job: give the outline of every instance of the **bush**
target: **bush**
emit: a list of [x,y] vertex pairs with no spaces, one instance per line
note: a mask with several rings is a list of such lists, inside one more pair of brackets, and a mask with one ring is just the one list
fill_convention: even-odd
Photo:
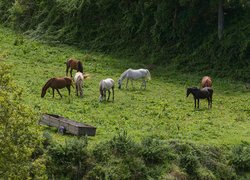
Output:
[[172,159],[172,155],[169,153],[170,151],[169,147],[167,145],[165,141],[165,143],[159,140],[148,137],[143,140],[141,144],[142,145],[140,153],[147,164],[160,164],[164,163],[164,161],[168,159]]
[[234,147],[232,151],[231,159],[231,163],[237,171],[241,173],[244,172],[250,172],[250,144],[246,142],[244,143],[243,143]]
[[[41,146],[42,140],[42,135],[41,130],[37,124],[38,118],[37,114],[28,106],[22,104],[22,91],[19,87],[15,86],[10,77],[10,66],[0,62],[0,150],[0,174],[1,178],[6,179],[25,179],[33,177],[40,178],[46,178],[44,174],[45,170],[45,163],[40,158],[42,154],[35,151]],[[41,167],[40,171],[38,167]]]
[[58,142],[54,142],[49,146],[48,147],[48,161],[47,168],[49,176],[58,178],[67,177],[75,179],[75,178],[79,179],[79,178],[83,177],[84,173],[85,175],[88,167],[89,167],[89,163],[88,161],[89,155],[87,151],[87,139],[85,138],[73,138],[68,140],[67,141],[66,139],[64,144],[59,144]]

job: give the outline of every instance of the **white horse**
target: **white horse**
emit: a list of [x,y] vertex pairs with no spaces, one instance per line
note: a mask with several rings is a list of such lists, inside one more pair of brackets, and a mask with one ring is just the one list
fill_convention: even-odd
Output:
[[83,73],[79,72],[77,72],[74,77],[74,80],[76,84],[76,94],[78,97],[78,90],[80,95],[82,98],[83,96],[83,83],[84,77]]
[[133,80],[142,79],[142,83],[140,88],[141,90],[143,85],[145,90],[146,88],[146,80],[150,80],[151,78],[151,76],[149,70],[145,69],[139,69],[135,70],[133,69],[129,69],[127,70],[121,74],[121,75],[118,81],[118,88],[120,89],[122,85],[122,81],[126,78],[127,78],[126,89],[128,86],[128,81],[131,80],[132,87],[134,88],[133,84]]
[[112,89],[113,99],[113,103],[114,101],[114,84],[115,84],[113,79],[109,78],[103,80],[101,80],[99,84],[100,94],[100,95],[99,99],[101,103],[104,97],[104,100],[106,100],[106,91],[108,91],[109,95],[108,93],[108,98],[107,100],[109,100],[110,96],[110,89]]

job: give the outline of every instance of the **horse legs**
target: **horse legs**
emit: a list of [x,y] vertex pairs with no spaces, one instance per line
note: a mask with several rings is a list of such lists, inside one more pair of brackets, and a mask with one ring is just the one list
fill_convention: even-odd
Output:
[[104,90],[103,96],[104,94],[104,99],[106,102],[106,90]]
[[73,69],[71,67],[70,72],[72,78],[72,73]]
[[54,99],[54,88],[52,88],[53,96]]
[[208,97],[207,100],[208,98],[208,108],[210,108],[211,110],[212,106],[212,97]]
[[143,85],[144,85],[144,89],[146,89],[146,80],[144,80],[146,79],[142,80],[141,90]]
[[62,99],[62,95],[60,93],[58,89],[56,89],[58,93],[61,97]]
[[110,90],[108,90],[108,97],[107,101],[109,101],[110,95]]
[[83,97],[83,88],[80,84],[79,91],[80,89],[80,96]]
[[133,82],[132,78],[131,80],[131,84],[133,89],[134,89]]
[[[71,85],[65,87],[69,90],[68,91],[70,97],[70,86]],[[76,88],[77,88],[77,87],[76,86]]]
[[127,78],[126,86],[126,90],[128,87],[128,83],[129,79]]
[[196,107],[196,98],[194,98],[194,99],[195,109]]
[[210,108],[212,108],[212,95],[210,98]]
[[68,76],[68,73],[69,67],[66,63],[66,76]]
[[76,82],[76,96],[78,96],[78,84]]
[[141,91],[143,84],[144,86],[144,81],[142,79],[142,83],[140,89]]

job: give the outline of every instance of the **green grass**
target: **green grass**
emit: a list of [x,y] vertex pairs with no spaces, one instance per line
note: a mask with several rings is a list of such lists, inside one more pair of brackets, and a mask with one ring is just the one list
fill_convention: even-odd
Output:
[[[115,92],[115,103],[110,102],[98,103],[99,93],[98,86],[100,80],[109,77],[113,78],[116,82],[123,71],[128,68],[134,68],[145,67],[141,61],[136,63],[131,60],[107,55],[90,52],[64,45],[49,45],[26,38],[23,39],[23,43],[17,43],[22,40],[21,36],[12,32],[8,29],[0,27],[0,63],[12,64],[11,74],[13,75],[14,82],[23,88],[23,102],[31,106],[39,113],[51,113],[61,115],[71,119],[90,124],[97,127],[97,133],[95,137],[90,137],[89,141],[92,145],[111,138],[120,131],[126,130],[131,137],[137,141],[146,136],[158,137],[162,139],[180,139],[186,141],[192,141],[199,144],[230,145],[237,144],[243,141],[250,142],[250,92],[245,89],[244,84],[224,79],[218,79],[214,78],[213,84],[214,88],[213,107],[210,111],[207,108],[207,101],[202,100],[200,110],[195,110],[192,96],[186,98],[186,87],[191,86],[199,86],[201,77],[195,73],[185,74],[179,74],[170,69],[172,67],[158,67],[151,71],[152,79],[147,85],[147,90],[139,90],[140,82],[135,82],[135,90],[123,88],[119,91],[116,85]],[[75,97],[75,89],[72,90],[71,98],[69,97],[66,89],[60,90],[63,96],[62,100],[56,92],[54,98],[52,98],[52,91],[48,91],[44,99],[40,97],[42,88],[48,79],[52,77],[65,76],[65,60],[70,57],[75,57],[81,60],[84,65],[84,71],[91,76],[84,83],[84,98]],[[61,136],[55,133],[54,136],[60,139],[66,138],[71,136]],[[45,127],[43,128],[46,130],[50,129]]]

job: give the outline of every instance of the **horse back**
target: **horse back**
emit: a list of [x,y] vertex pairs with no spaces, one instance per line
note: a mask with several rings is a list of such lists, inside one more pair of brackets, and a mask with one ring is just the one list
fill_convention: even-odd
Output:
[[213,89],[210,87],[206,87],[204,88],[203,88],[199,91],[201,92],[203,97],[205,98],[210,97],[212,97],[213,93]]
[[78,68],[78,61],[74,59],[69,59],[67,62],[67,66],[72,68],[73,69],[77,70]]

